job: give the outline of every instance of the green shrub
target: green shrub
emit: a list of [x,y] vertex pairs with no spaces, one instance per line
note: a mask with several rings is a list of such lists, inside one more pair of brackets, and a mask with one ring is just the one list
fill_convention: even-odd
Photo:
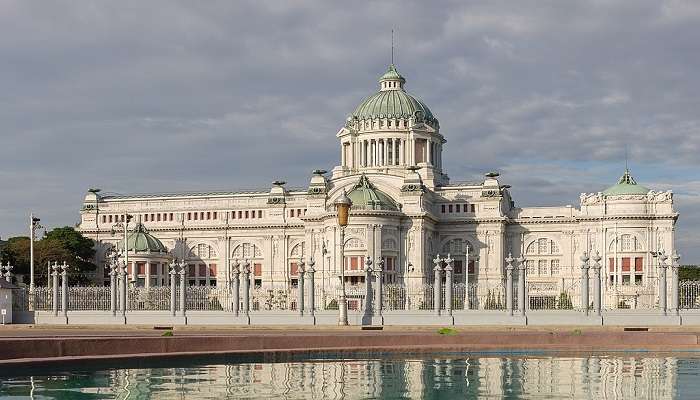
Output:
[[173,331],[169,330],[167,331],[166,331],[160,336],[166,337],[170,337],[174,336]]
[[441,335],[453,335],[457,333],[457,330],[453,328],[442,328],[438,330],[438,333]]

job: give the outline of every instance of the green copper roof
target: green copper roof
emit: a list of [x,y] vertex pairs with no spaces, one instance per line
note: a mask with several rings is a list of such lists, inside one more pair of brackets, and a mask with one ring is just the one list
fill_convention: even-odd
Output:
[[[142,223],[138,223],[132,232],[128,234],[127,241],[127,246],[129,251],[158,253],[160,252],[167,253],[167,250],[160,240],[150,234]],[[117,250],[122,250],[124,246],[124,242],[122,239],[117,246]]]
[[602,193],[607,196],[616,195],[624,195],[643,194],[647,194],[650,190],[642,185],[638,185],[634,178],[631,175],[629,170],[627,168],[624,173],[621,177],[616,185],[610,187]]
[[398,206],[391,197],[374,187],[366,176],[362,174],[359,181],[347,195],[352,200],[352,209],[379,210],[398,211]]
[[405,79],[399,74],[394,65],[395,64],[390,64],[390,65],[387,71],[379,80],[380,82],[386,80],[400,80],[404,82],[405,82]]
[[403,88],[403,83],[406,80],[398,73],[392,64],[386,73],[380,78],[380,82],[387,80],[400,80],[402,83],[395,88],[382,90],[368,97],[361,102],[352,113],[352,117],[358,119],[391,118],[409,118],[415,116],[416,112],[421,111],[423,120],[430,122],[437,122],[437,119],[430,110],[425,103],[412,95],[407,93]]

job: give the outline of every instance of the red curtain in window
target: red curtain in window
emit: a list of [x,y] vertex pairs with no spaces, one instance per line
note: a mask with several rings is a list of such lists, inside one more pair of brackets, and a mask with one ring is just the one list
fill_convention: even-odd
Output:
[[258,263],[254,264],[254,276],[256,276],[257,277],[262,275],[262,264]]
[[351,257],[350,260],[350,269],[353,270],[357,270],[358,268],[358,258],[356,257]]
[[206,276],[207,268],[206,264],[200,264],[199,267],[199,276],[203,277]]
[[209,264],[209,275],[213,277],[215,277],[217,274],[217,265],[215,264]]
[[145,264],[146,263],[140,262],[138,263],[137,264],[137,268],[138,274],[145,274]]
[[642,272],[643,270],[643,258],[641,257],[636,257],[635,260],[635,271],[638,272]]
[[294,276],[298,275],[298,264],[295,262],[294,262],[290,264],[290,274]]
[[609,272],[614,272],[615,270],[615,262],[614,258],[609,258]]
[[628,257],[623,257],[622,260],[622,272],[628,272],[630,271],[631,263],[631,259]]

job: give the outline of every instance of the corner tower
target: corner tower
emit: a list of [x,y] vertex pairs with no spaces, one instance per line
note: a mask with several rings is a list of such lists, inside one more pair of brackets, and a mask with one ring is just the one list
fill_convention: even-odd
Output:
[[392,63],[379,79],[379,91],[363,100],[347,119],[344,127],[337,133],[341,146],[341,162],[333,171],[333,178],[364,173],[383,173],[403,177],[413,172],[407,171],[408,167],[417,166],[424,184],[431,188],[448,183],[448,178],[442,169],[442,146],[446,141],[439,131],[439,122],[427,105],[404,89],[406,81]]

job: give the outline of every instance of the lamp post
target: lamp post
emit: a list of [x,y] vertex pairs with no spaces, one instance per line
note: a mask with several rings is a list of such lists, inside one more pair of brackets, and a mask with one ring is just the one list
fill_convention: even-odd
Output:
[[30,298],[33,304],[33,295],[35,287],[34,274],[34,242],[36,235],[36,231],[42,227],[39,224],[40,219],[36,217],[31,212],[30,217]]
[[337,217],[340,228],[340,247],[339,251],[341,278],[341,294],[339,304],[339,325],[348,325],[346,292],[345,288],[344,259],[345,229],[348,224],[349,214],[352,203],[351,199],[347,195],[344,189],[342,194],[334,203],[337,213]]
[[[112,226],[111,232],[113,237],[115,234],[117,229],[123,230],[124,250],[123,248],[124,254],[124,266],[128,273],[129,264],[128,255],[128,225],[131,220],[133,216],[125,212],[123,221],[118,222]],[[134,273],[133,268],[132,270],[132,276]]]

